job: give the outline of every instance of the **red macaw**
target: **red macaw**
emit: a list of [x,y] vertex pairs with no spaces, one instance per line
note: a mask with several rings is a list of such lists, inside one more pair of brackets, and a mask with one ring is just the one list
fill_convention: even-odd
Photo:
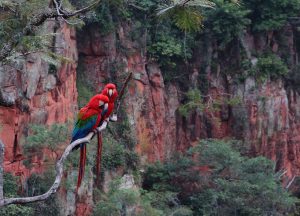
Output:
[[111,83],[109,83],[109,85],[108,83],[102,91],[102,94],[107,96],[109,99],[108,107],[107,111],[103,117],[105,119],[109,118],[112,112],[113,112],[114,106],[115,101],[118,96],[118,91],[117,93],[116,85]]
[[[102,119],[102,115],[103,117],[107,111],[108,107],[109,100],[108,97],[102,94],[98,94],[96,95],[90,99],[89,103],[81,109],[80,110],[77,117],[77,120],[74,127],[72,135],[72,139],[71,142],[72,142],[78,139],[83,138],[89,134],[90,132],[98,127]],[[84,175],[86,159],[86,144],[81,144],[80,147],[80,161],[78,178],[77,185],[77,191],[79,187],[80,187],[82,179]]]
[[[108,108],[106,112],[102,114],[102,121],[101,119],[100,126],[104,120],[116,121],[116,117],[114,118],[110,118],[111,113],[113,112],[114,106],[115,101],[118,95],[117,89],[115,84],[109,83],[104,88],[101,93],[109,98]],[[97,183],[98,181],[98,177],[100,173],[101,166],[102,148],[102,137],[100,133],[97,133],[98,143],[97,155],[96,162],[96,169]]]

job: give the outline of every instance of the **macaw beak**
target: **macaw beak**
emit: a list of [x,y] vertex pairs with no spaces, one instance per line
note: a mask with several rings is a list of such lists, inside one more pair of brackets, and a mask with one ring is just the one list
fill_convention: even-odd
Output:
[[113,89],[109,89],[108,92],[109,96],[111,97],[113,93]]

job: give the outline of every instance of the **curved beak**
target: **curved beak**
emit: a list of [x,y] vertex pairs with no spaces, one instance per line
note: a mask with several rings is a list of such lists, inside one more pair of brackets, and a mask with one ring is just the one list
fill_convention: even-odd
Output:
[[109,89],[108,92],[109,96],[111,97],[113,93],[113,89]]

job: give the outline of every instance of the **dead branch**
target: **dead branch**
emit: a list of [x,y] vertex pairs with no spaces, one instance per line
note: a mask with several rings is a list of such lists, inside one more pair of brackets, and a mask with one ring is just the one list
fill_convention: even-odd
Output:
[[285,188],[287,190],[289,190],[290,187],[293,183],[296,177],[297,176],[293,176],[293,177],[289,182]]
[[2,142],[0,140],[0,207],[1,207],[12,204],[22,204],[29,203],[46,200],[48,198],[53,194],[56,193],[60,185],[62,179],[63,173],[63,169],[64,163],[68,156],[76,146],[77,146],[84,143],[89,143],[93,137],[97,132],[100,132],[105,129],[107,125],[107,121],[103,121],[105,122],[99,127],[93,131],[89,133],[86,137],[77,140],[68,145],[61,157],[57,162],[56,165],[56,177],[54,183],[46,193],[36,196],[31,197],[9,198],[3,198],[3,170],[4,146]]

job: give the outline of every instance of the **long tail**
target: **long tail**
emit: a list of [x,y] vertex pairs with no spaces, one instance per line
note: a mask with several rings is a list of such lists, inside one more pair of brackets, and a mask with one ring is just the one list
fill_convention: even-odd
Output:
[[86,160],[86,144],[82,144],[80,147],[80,158],[79,171],[77,183],[77,192],[81,184],[82,180],[84,176]]
[[102,151],[102,144],[103,146],[102,139],[102,135],[101,133],[97,133],[98,143],[97,149],[96,166],[96,184],[98,185],[100,181],[99,182],[101,167]]

